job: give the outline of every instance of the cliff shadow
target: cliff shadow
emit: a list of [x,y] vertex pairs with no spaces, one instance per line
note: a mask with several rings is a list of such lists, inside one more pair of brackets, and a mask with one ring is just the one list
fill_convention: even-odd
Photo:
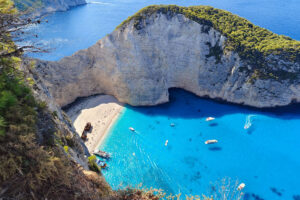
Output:
[[73,123],[74,121],[74,120],[78,118],[78,117],[82,112],[83,110],[90,109],[94,108],[100,105],[105,104],[114,103],[119,105],[120,106],[124,106],[123,104],[119,102],[116,98],[110,95],[104,95],[96,94],[98,95],[94,95],[87,97],[80,97],[78,98],[73,102],[61,108],[68,114]]
[[192,93],[186,91],[182,89],[175,88],[171,88],[169,91],[169,102],[167,103],[155,106],[143,106],[137,107],[126,105],[127,108],[144,114],[149,115],[158,116],[158,115],[171,117],[174,118],[192,118],[194,119],[206,117],[213,117],[217,118],[226,115],[234,114],[257,115],[266,115],[273,118],[278,118],[286,120],[295,119],[300,119],[300,104],[294,104],[287,106],[272,108],[265,108],[263,109],[251,107],[243,105],[239,105],[231,103],[216,99],[210,99],[206,97],[199,97]]

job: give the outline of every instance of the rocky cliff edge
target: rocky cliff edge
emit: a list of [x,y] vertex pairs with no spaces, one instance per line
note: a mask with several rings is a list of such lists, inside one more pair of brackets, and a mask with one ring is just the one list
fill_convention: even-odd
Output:
[[[256,26],[246,20],[228,12],[204,6],[189,7],[167,6],[151,6],[144,9],[124,22],[113,32],[105,37],[89,48],[78,52],[57,62],[39,61],[36,70],[40,77],[48,88],[51,95],[61,107],[72,102],[78,97],[87,96],[95,94],[109,94],[115,96],[118,100],[135,106],[160,104],[169,101],[168,88],[181,88],[191,92],[201,97],[206,97],[257,107],[268,107],[281,106],[300,101],[300,52],[299,42],[284,36],[277,35],[265,29]],[[232,27],[227,27],[229,22]]]

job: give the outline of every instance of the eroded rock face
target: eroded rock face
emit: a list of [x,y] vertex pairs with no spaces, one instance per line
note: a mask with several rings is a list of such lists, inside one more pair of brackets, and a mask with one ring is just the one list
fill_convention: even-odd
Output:
[[72,7],[80,5],[86,4],[86,0],[43,0],[43,1],[46,6],[45,10],[49,12],[54,11],[65,11]]
[[[38,17],[52,12],[61,11],[65,11],[71,8],[72,7],[80,5],[83,5],[87,3],[86,0],[40,0],[40,2],[35,0],[31,1],[28,1],[28,3],[20,1],[29,7],[30,8],[33,3],[34,6],[36,1],[37,3],[37,7],[34,13],[30,14],[34,17],[34,16]],[[42,4],[40,7],[40,3]],[[19,1],[14,1],[17,2]]]
[[[180,14],[170,15],[155,13],[143,21],[144,27],[136,29],[133,21],[100,40],[90,48],[79,51],[70,57],[66,57],[57,62],[38,61],[37,71],[53,97],[61,107],[72,102],[78,97],[87,96],[100,93],[114,95],[119,101],[135,105],[155,105],[168,101],[168,89],[173,87],[185,89],[198,95],[221,99],[230,102],[258,107],[268,107],[286,105],[293,101],[300,102],[300,85],[298,77],[294,80],[262,79],[256,79],[251,66],[242,61],[237,53],[230,51],[224,51],[226,39],[221,33],[211,28],[193,21]],[[269,67],[284,70],[290,70],[295,73],[299,73],[300,69],[299,63],[278,60],[277,56],[269,56]]]

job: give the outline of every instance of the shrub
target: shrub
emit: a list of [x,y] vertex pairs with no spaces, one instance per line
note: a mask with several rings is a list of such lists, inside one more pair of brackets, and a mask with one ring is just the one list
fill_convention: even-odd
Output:
[[64,151],[67,153],[69,153],[69,147],[68,146],[64,146]]
[[42,110],[45,110],[47,107],[47,102],[43,101],[39,101],[41,102],[38,102],[38,108]]
[[93,156],[88,157],[88,162],[90,170],[94,171],[98,173],[101,173],[101,168],[97,165],[96,161],[97,159],[95,155],[91,155]]

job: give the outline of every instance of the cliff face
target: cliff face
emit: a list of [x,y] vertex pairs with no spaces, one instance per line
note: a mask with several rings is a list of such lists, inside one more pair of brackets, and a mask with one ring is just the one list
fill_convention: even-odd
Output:
[[75,6],[86,4],[86,0],[36,0],[32,1],[26,0],[14,0],[15,3],[18,8],[22,10],[27,10],[28,8],[32,10],[33,9],[34,10],[33,13],[34,16],[40,16],[49,13],[59,11],[65,11]]
[[168,102],[168,88],[181,88],[194,93],[199,96],[222,99],[229,102],[258,107],[266,107],[281,106],[300,101],[300,82],[299,78],[300,66],[299,61],[286,59],[282,54],[270,54],[264,57],[263,67],[242,57],[238,51],[225,49],[229,39],[218,30],[206,23],[200,23],[190,19],[183,14],[177,13],[154,12],[138,20],[131,19],[123,25],[88,49],[82,50],[69,57],[64,58],[57,62],[39,61],[36,69],[41,78],[49,89],[50,93],[59,105],[63,106],[72,102],[78,97],[102,93],[112,95],[122,102],[137,106],[142,105],[153,105]]
[[42,1],[45,6],[44,10],[47,12],[61,11],[65,11],[72,7],[80,5],[86,4],[86,1],[84,0],[44,0]]

